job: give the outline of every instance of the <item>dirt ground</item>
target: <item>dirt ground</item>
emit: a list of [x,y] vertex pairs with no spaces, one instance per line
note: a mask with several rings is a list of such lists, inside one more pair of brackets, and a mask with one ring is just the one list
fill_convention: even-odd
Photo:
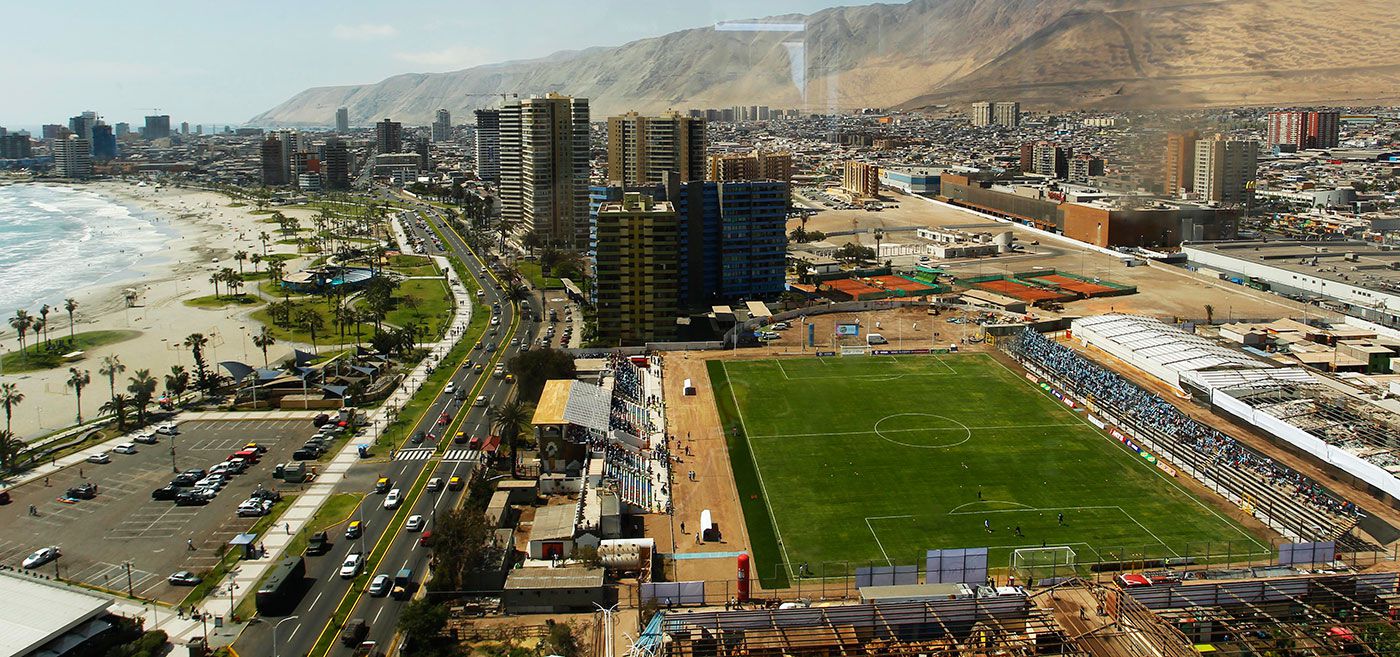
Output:
[[[893,192],[886,196],[899,207],[876,212],[860,210],[824,210],[808,220],[807,230],[850,231],[854,228],[864,231],[905,227],[957,227],[978,232],[1014,232],[1017,242],[1033,253],[945,261],[933,260],[929,263],[960,277],[1025,272],[1041,267],[1138,287],[1137,295],[1078,301],[1065,305],[1064,315],[1087,315],[1118,312],[1166,317],[1205,318],[1205,305],[1212,305],[1216,319],[1298,317],[1338,317],[1311,306],[1169,266],[1124,267],[1118,258],[1056,240],[1045,239],[1016,226],[993,221],[974,214]],[[912,232],[887,232],[883,244],[915,242]],[[857,238],[862,244],[874,246],[868,231]],[[838,244],[853,240],[849,235],[826,240]],[[796,229],[801,222],[792,219],[788,230]]]

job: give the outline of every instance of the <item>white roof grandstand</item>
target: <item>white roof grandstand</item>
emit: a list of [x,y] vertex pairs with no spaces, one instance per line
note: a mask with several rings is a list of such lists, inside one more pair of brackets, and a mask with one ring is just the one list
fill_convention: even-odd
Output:
[[1181,388],[1182,373],[1216,369],[1268,369],[1276,366],[1182,330],[1154,318],[1120,314],[1109,314],[1075,319],[1071,324],[1074,337],[1082,343],[1094,346],[1149,373],[1174,386]]

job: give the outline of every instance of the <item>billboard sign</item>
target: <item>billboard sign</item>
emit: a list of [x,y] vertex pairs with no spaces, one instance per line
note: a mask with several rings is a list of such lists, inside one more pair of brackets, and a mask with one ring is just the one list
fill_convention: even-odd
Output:
[[860,336],[860,325],[855,323],[839,323],[835,325],[836,331],[836,335],[841,336]]

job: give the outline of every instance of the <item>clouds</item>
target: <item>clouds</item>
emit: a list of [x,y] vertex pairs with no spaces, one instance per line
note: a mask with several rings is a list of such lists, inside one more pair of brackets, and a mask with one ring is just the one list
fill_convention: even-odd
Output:
[[456,70],[494,62],[498,59],[489,49],[478,47],[457,45],[429,51],[395,52],[393,56],[397,60],[438,70]]
[[394,37],[398,35],[398,30],[392,25],[363,23],[355,25],[337,24],[332,31],[332,35],[338,39],[352,41],[365,41],[385,39]]

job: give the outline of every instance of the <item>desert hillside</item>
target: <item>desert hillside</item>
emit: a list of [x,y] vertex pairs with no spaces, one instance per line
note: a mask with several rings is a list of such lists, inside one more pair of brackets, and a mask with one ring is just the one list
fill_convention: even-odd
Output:
[[716,30],[713,26],[686,30],[621,45],[443,73],[403,74],[372,84],[308,89],[248,121],[254,125],[329,125],[337,107],[348,107],[352,123],[363,125],[385,117],[425,125],[440,106],[463,118],[473,109],[498,105],[497,93],[540,94],[553,91],[591,98],[595,118],[621,112],[759,104],[816,111],[876,106],[927,107],[993,97],[1020,100],[1026,108],[1137,108],[1310,103],[1360,104],[1400,99],[1400,15],[1393,0],[1355,0],[1329,5],[1303,0],[1224,0],[1213,2],[1142,0],[916,0],[906,3],[831,8],[806,16],[777,16],[762,21],[805,24],[800,32]]

